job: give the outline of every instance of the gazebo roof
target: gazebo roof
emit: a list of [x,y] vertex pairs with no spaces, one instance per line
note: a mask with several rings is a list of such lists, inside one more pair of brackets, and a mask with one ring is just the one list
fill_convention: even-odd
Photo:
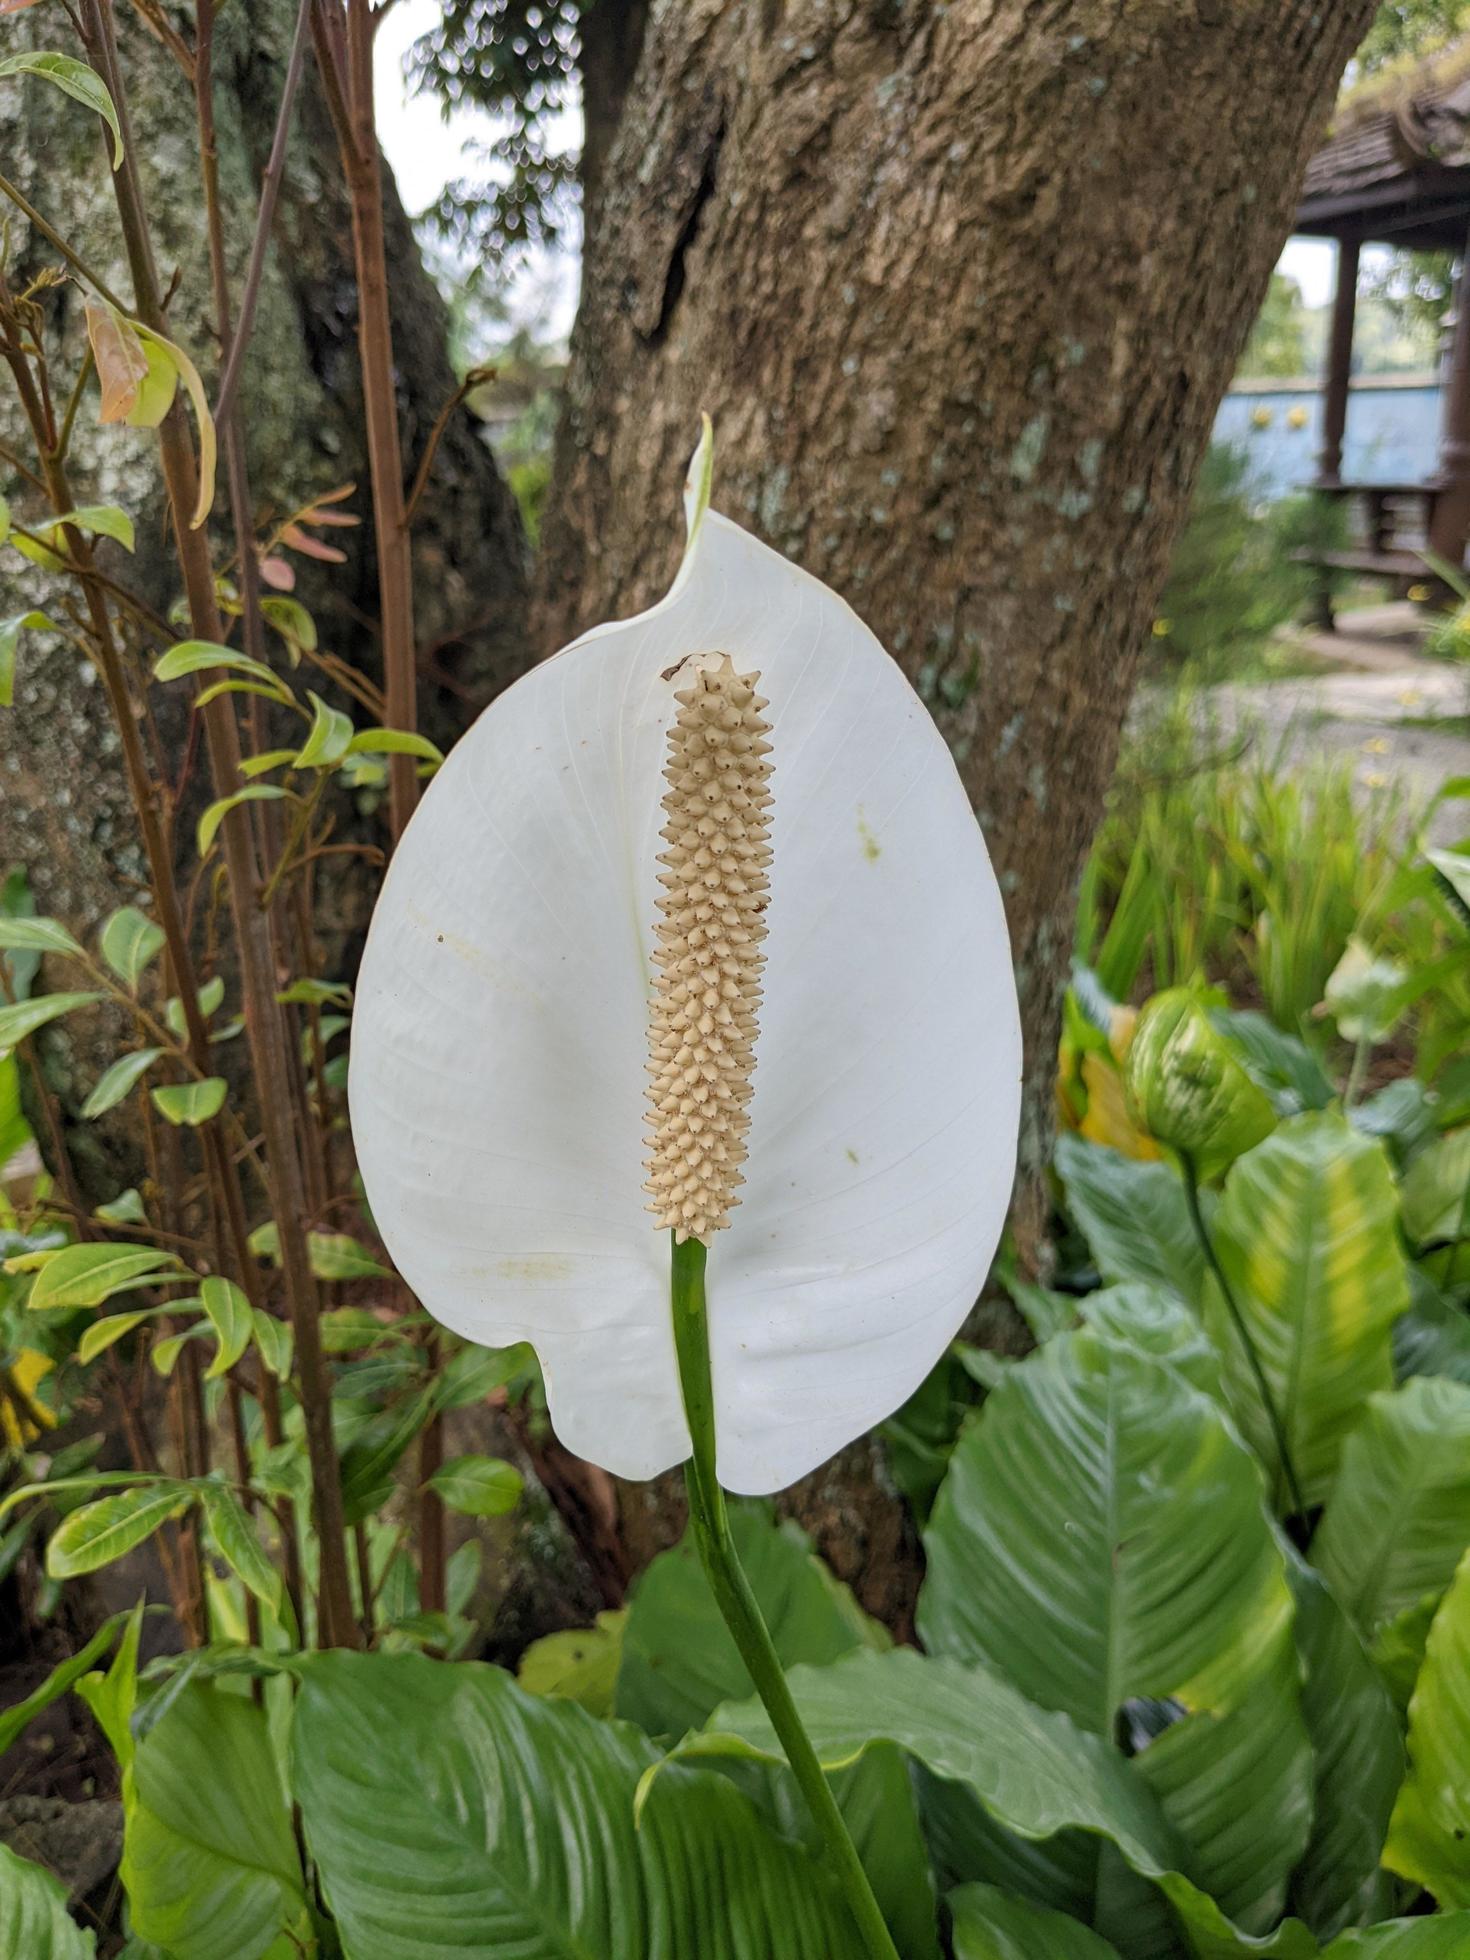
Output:
[[1461,248],[1470,224],[1470,40],[1407,67],[1374,77],[1344,96],[1326,141],[1309,162],[1294,228],[1298,233],[1379,241],[1417,249]]

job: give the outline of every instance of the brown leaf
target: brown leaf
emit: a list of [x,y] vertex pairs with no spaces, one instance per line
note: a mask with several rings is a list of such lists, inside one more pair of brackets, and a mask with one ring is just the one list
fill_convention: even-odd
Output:
[[86,325],[101,388],[100,421],[105,424],[125,420],[137,401],[139,390],[150,374],[147,354],[140,339],[129,323],[108,306],[89,297],[85,304]]
[[347,563],[346,554],[309,535],[297,524],[289,524],[280,532],[280,542],[306,556],[328,563]]

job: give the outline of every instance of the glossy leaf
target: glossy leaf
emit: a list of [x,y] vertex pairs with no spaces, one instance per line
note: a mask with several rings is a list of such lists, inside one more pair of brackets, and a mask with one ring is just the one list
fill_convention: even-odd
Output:
[[184,1277],[173,1254],[148,1246],[89,1243],[66,1246],[49,1258],[41,1268],[31,1290],[29,1306],[34,1311],[98,1306],[119,1292],[153,1284],[170,1275]]
[[81,1929],[67,1911],[67,1892],[50,1871],[17,1855],[7,1844],[0,1843],[0,1952],[25,1960],[93,1960],[96,1950],[94,1935]]
[[246,673],[278,689],[281,684],[271,668],[253,657],[218,643],[198,640],[189,640],[176,644],[160,657],[153,670],[154,680],[165,682],[191,674],[220,668]]
[[1470,1950],[1470,1912],[1452,1912],[1428,1918],[1395,1919],[1364,1930],[1344,1934],[1325,1949],[1324,1960],[1462,1960]]
[[84,1330],[77,1347],[77,1361],[84,1366],[88,1365],[100,1354],[133,1331],[145,1321],[167,1310],[166,1308],[145,1308],[132,1310],[95,1321]]
[[165,945],[165,935],[161,926],[135,906],[128,905],[119,908],[111,914],[103,926],[100,938],[100,950],[107,965],[131,989],[136,989],[143,972]]
[[38,51],[13,55],[0,61],[0,78],[29,73],[46,79],[99,116],[111,132],[113,143],[113,169],[122,163],[124,152],[117,112],[104,82],[87,63],[58,52]]
[[947,1902],[952,1914],[953,1960],[1040,1960],[1043,1955],[1049,1960],[1117,1960],[1118,1950],[1076,1919],[1009,1895],[990,1885],[972,1884],[950,1894]]
[[280,1608],[282,1579],[265,1552],[252,1519],[234,1492],[223,1486],[207,1486],[203,1493],[204,1517],[216,1550],[235,1574],[254,1595],[273,1610]]
[[80,1114],[87,1119],[96,1119],[111,1110],[123,1101],[163,1052],[160,1047],[147,1047],[121,1056],[106,1069],[83,1104]]
[[594,1626],[551,1633],[531,1643],[521,1655],[517,1668],[517,1681],[528,1693],[570,1699],[597,1717],[612,1716],[628,1609],[600,1612]]
[[55,954],[77,958],[84,957],[84,951],[71,933],[56,919],[36,916],[0,916],[0,950],[20,950]]
[[1404,1178],[1401,1193],[1404,1230],[1420,1246],[1451,1241],[1470,1234],[1470,1126],[1435,1140],[1416,1155]]
[[1135,1162],[1114,1151],[1066,1135],[1057,1140],[1056,1167],[1064,1185],[1068,1209],[1081,1229],[1104,1280],[1116,1283],[1138,1283],[1161,1287],[1192,1303],[1198,1299],[1203,1280],[1204,1260],[1188,1215],[1182,1181],[1171,1164]]
[[516,1507],[523,1493],[524,1481],[519,1471],[503,1460],[483,1455],[462,1455],[446,1462],[431,1476],[430,1485],[449,1509],[463,1515],[478,1517],[504,1516]]
[[69,1511],[47,1543],[46,1570],[56,1580],[76,1577],[96,1570],[124,1555],[154,1532],[164,1522],[194,1500],[193,1490],[185,1484],[168,1482],[127,1489]]
[[280,800],[288,796],[288,792],[278,785],[255,783],[210,804],[200,816],[196,831],[196,846],[201,857],[206,856],[225,817],[234,809],[251,802]]
[[1000,895],[947,745],[896,663],[834,594],[721,516],[701,515],[696,492],[692,541],[672,590],[650,613],[597,629],[506,691],[458,743],[431,783],[389,867],[360,971],[348,1088],[367,1198],[393,1258],[429,1312],[486,1347],[529,1340],[542,1359],[552,1423],[566,1446],[624,1476],[648,1477],[689,1455],[668,1307],[668,1244],[646,1212],[644,1122],[649,1004],[667,740],[682,663],[717,647],[759,678],[772,726],[771,888],[749,1143],[740,1207],[710,1255],[708,1286],[720,1479],[737,1492],[770,1492],[803,1475],[904,1401],[950,1342],[988,1271],[1010,1195],[1019,1104],[1018,1020]]
[[62,992],[48,994],[0,1006],[0,1055],[7,1053],[17,1044],[47,1024],[81,1007],[93,1004],[104,997],[98,992]]
[[1409,1706],[1408,1754],[1409,1771],[1394,1811],[1383,1862],[1388,1868],[1425,1886],[1443,1907],[1470,1907],[1470,1556],[1464,1556],[1429,1629],[1424,1661]]
[[224,1104],[227,1088],[225,1078],[207,1077],[179,1084],[162,1085],[149,1092],[154,1105],[168,1122],[176,1126],[196,1127],[217,1115]]
[[499,1671],[402,1655],[366,1657],[337,1653],[313,1655],[304,1664],[293,1739],[293,1782],[324,1893],[352,1960],[450,1960],[495,1953],[523,1960],[686,1960],[770,1960],[859,1960],[863,1951],[824,1870],[765,1826],[750,1803],[726,1780],[710,1772],[665,1771],[634,1828],[633,1790],[657,1753],[633,1730],[598,1722],[570,1703],[527,1696]]
[[[1396,1230],[1397,1197],[1384,1145],[1355,1131],[1336,1113],[1311,1113],[1287,1120],[1270,1138],[1234,1164],[1213,1227],[1216,1249],[1259,1357],[1285,1431],[1296,1474],[1308,1505],[1326,1496],[1346,1437],[1369,1395],[1393,1382],[1390,1325],[1409,1303],[1407,1273]],[[1232,1325],[1212,1279],[1206,1285],[1206,1319],[1222,1355],[1223,1375],[1237,1418],[1265,1463],[1277,1461],[1271,1428]]]
[[293,759],[297,768],[333,766],[346,753],[353,739],[354,727],[350,717],[341,711],[331,707],[312,691],[308,690],[308,698],[312,704],[313,720],[306,740]]
[[351,753],[376,753],[407,754],[440,766],[444,760],[443,752],[426,737],[415,732],[383,727],[366,729],[355,733],[348,746]]
[[293,1340],[292,1330],[288,1324],[261,1309],[252,1309],[252,1324],[255,1343],[264,1367],[279,1380],[285,1380],[290,1374]]
[[1311,1753],[1300,1710],[1292,1602],[1283,1560],[1263,1508],[1259,1471],[1212,1401],[1159,1361],[1088,1332],[1056,1338],[1010,1373],[960,1439],[925,1535],[927,1572],[919,1607],[919,1628],[928,1651],[988,1665],[1039,1706],[1059,1711],[1108,1742],[1145,1706],[1167,1707],[1167,1723],[1135,1753],[1132,1763],[1191,1852],[1189,1871],[1241,1925],[1263,1932],[1280,1916],[1291,1869],[1307,1845],[1311,1803]]
[[1446,1588],[1470,1540],[1470,1387],[1444,1378],[1416,1377],[1397,1391],[1373,1395],[1344,1448],[1340,1473],[1311,1549],[1312,1558],[1365,1639],[1373,1639],[1388,1622]]
[[97,505],[73,508],[36,527],[36,533],[55,545],[63,528],[68,527],[111,539],[131,554],[135,548],[135,528],[131,517],[116,505]]

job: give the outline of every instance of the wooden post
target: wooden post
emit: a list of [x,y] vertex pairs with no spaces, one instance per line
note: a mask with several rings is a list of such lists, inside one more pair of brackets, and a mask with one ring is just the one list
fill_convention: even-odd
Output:
[[1322,448],[1319,455],[1318,482],[1336,485],[1340,476],[1348,404],[1360,244],[1356,238],[1339,240],[1336,285],[1333,301],[1326,381],[1323,393]]
[[1428,541],[1433,553],[1458,569],[1463,561],[1467,532],[1470,527],[1470,291],[1465,280],[1470,244],[1467,240],[1456,283],[1450,357],[1445,386],[1439,458],[1439,486],[1431,508]]

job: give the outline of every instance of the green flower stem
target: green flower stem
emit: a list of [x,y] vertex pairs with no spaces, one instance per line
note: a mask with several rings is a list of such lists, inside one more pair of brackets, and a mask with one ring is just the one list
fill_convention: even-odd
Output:
[[1197,1171],[1190,1153],[1179,1151],[1179,1155],[1188,1209],[1193,1228],[1207,1263],[1214,1276],[1255,1380],[1260,1397],[1272,1431],[1294,1516],[1301,1518],[1306,1515],[1306,1506],[1290,1453],[1284,1423],[1269,1386],[1259,1354],[1219,1258],[1202,1212]]
[[715,1429],[705,1292],[706,1247],[696,1239],[673,1245],[671,1293],[675,1336],[683,1400],[694,1452],[685,1467],[691,1527],[711,1590],[843,1882],[847,1903],[873,1960],[898,1960],[897,1950],[883,1918],[855,1846],[797,1710],[768,1629],[737,1554],[715,1465]]

